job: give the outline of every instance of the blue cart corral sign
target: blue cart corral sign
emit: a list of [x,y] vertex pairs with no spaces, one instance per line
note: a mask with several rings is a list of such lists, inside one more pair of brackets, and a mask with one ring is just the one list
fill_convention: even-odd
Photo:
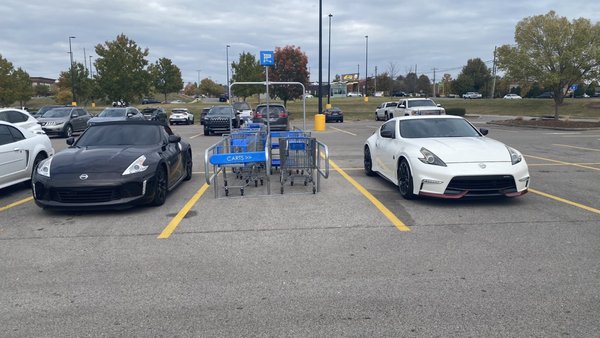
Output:
[[260,65],[265,66],[273,66],[274,64],[274,52],[272,51],[260,51]]

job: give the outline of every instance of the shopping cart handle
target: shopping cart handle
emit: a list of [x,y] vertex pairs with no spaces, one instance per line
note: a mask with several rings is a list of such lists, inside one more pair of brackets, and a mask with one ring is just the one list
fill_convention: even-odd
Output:
[[266,162],[266,156],[265,152],[261,151],[262,152],[249,152],[235,153],[213,154],[210,158],[210,164],[220,166],[227,165],[240,164],[260,162]]

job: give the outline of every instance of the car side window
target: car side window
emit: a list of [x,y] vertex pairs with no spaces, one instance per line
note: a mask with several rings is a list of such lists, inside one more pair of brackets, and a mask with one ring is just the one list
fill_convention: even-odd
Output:
[[388,138],[395,138],[395,127],[396,121],[390,121],[388,122],[387,122],[381,127],[380,132],[381,137]]
[[18,141],[25,139],[24,135],[17,129],[13,127],[9,126],[8,127],[8,128],[15,142]]
[[9,126],[4,125],[0,125],[0,145],[3,145],[13,143],[14,141],[13,137],[9,129]]
[[28,120],[28,116],[17,111],[14,111],[10,110],[12,111],[7,111],[7,121],[11,123],[13,123],[24,122]]

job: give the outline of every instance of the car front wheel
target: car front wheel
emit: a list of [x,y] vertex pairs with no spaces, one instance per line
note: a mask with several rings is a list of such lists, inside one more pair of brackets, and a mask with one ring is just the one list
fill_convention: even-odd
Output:
[[184,179],[186,181],[191,179],[192,177],[192,171],[193,165],[191,152],[190,151],[187,155],[186,162],[186,167],[185,165],[186,171],[186,175]]
[[374,176],[375,174],[374,170],[373,172],[372,169],[372,161],[369,147],[367,145],[364,149],[364,170],[366,175],[369,176]]
[[157,206],[163,205],[165,202],[168,188],[167,183],[168,185],[167,176],[164,168],[159,166],[155,175],[154,199],[152,201],[152,205]]
[[72,126],[70,124],[66,126],[64,131],[63,134],[64,137],[68,137],[67,138],[72,136],[73,130]]
[[401,160],[401,161],[398,167],[397,177],[398,181],[398,187],[399,191],[403,198],[410,200],[416,197],[413,192],[413,182],[411,173],[410,168],[406,160]]

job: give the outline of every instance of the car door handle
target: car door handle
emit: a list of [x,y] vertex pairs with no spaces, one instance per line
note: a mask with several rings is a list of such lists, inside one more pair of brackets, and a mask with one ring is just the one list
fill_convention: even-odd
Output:
[[20,152],[23,150],[19,148],[14,148],[13,151],[16,152]]

